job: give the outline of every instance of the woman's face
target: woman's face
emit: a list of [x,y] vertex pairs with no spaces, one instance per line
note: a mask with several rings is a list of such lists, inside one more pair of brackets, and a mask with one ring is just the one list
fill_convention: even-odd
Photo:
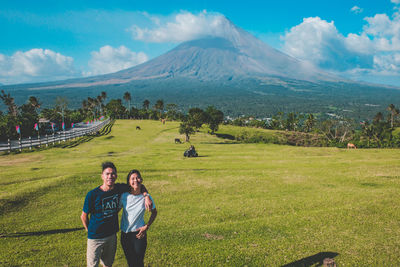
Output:
[[129,183],[132,188],[135,188],[139,187],[140,184],[142,180],[140,177],[138,177],[137,173],[134,173],[130,176]]

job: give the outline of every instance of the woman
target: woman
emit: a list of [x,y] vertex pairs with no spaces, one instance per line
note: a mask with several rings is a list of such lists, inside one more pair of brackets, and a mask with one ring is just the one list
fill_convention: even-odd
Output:
[[121,222],[121,243],[129,266],[144,266],[144,258],[147,245],[147,238],[146,233],[150,226],[156,218],[157,212],[153,199],[150,197],[153,202],[153,204],[149,221],[145,224],[144,220],[145,206],[145,198],[143,194],[147,193],[141,193],[141,185],[142,179],[139,170],[131,170],[127,177],[127,183],[130,187],[130,191],[122,194],[120,204],[120,206],[123,210]]

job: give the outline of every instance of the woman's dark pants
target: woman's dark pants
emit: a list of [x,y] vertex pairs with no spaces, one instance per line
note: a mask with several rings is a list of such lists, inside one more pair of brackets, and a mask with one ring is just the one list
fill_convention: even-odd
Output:
[[121,232],[121,244],[123,248],[125,256],[127,260],[129,267],[143,267],[144,265],[144,258],[146,250],[147,244],[147,235],[146,235],[141,239],[139,239],[135,236],[140,232],[138,231],[134,232],[131,232],[127,233]]

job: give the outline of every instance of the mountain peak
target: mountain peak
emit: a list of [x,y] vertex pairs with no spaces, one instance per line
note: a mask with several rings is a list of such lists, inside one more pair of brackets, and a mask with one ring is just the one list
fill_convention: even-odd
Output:
[[138,80],[185,78],[195,79],[199,81],[218,81],[252,79],[257,79],[263,81],[270,78],[302,80],[311,82],[326,81],[337,81],[342,79],[326,73],[305,62],[300,61],[273,48],[249,33],[233,24],[228,18],[221,16],[213,22],[219,25],[212,27],[213,31],[208,35],[198,39],[184,42],[168,52],[140,65],[114,73],[95,77],[79,79],[63,87],[84,87],[109,84],[120,84]]

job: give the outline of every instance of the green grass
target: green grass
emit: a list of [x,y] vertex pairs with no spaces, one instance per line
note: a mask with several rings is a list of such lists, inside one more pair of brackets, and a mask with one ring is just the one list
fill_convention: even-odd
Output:
[[[152,121],[116,121],[110,133],[72,148],[56,148],[30,153],[1,156],[0,193],[0,266],[85,266],[86,236],[79,218],[86,193],[100,183],[101,161],[112,160],[118,168],[119,182],[124,182],[126,173],[133,168],[141,170],[145,184],[154,198],[158,209],[158,217],[148,233],[148,247],[145,262],[153,266],[281,266],[324,252],[338,253],[335,259],[339,266],[400,266],[400,197],[400,150],[394,149],[349,150],[334,148],[311,148],[262,144],[242,144],[201,133],[192,136],[191,140],[201,157],[184,159],[183,153],[189,144],[174,144],[174,138],[178,137],[178,123],[168,121],[166,125]],[[126,266],[122,250],[119,245],[114,266]],[[317,264],[315,256],[308,264]],[[136,125],[140,125],[141,131],[135,130]]]

